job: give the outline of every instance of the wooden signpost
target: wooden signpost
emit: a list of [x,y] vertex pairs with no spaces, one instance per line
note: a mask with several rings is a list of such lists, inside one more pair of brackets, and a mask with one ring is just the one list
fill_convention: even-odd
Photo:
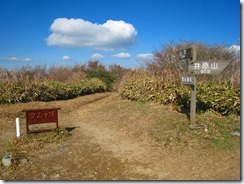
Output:
[[[182,77],[182,83],[186,85],[190,85],[191,91],[191,97],[190,114],[190,122],[193,124],[195,124],[196,114],[196,79],[195,75],[187,75]],[[177,52],[179,60],[186,59],[187,63],[188,66],[191,61],[192,63],[196,62],[196,47],[194,46],[191,47],[186,49],[180,50]]]
[[196,120],[196,85],[197,81],[195,75],[215,75],[219,74],[229,65],[231,61],[229,60],[222,60],[202,61],[196,61],[196,48],[197,47],[193,46],[192,47],[180,50],[177,52],[178,58],[181,62],[183,60],[187,62],[188,70],[188,74],[186,75],[182,75],[181,78],[182,84],[187,85],[189,85],[191,89],[191,96],[190,115],[190,122],[191,124],[195,124]]

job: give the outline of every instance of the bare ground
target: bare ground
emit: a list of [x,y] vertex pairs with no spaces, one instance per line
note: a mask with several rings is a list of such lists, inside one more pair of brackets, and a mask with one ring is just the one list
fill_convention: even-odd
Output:
[[21,110],[28,108],[41,108],[60,107],[59,116],[60,127],[69,129],[71,135],[66,138],[66,140],[59,143],[51,143],[42,145],[41,149],[32,149],[28,148],[21,150],[25,157],[19,164],[14,167],[6,168],[1,164],[0,179],[5,180],[240,180],[240,140],[234,139],[235,145],[230,149],[224,149],[212,146],[208,139],[204,140],[189,138],[174,144],[174,136],[167,139],[157,140],[160,134],[166,133],[157,129],[157,124],[162,120],[182,123],[185,128],[188,121],[185,114],[182,114],[162,105],[152,103],[142,104],[120,99],[116,93],[103,93],[99,94],[89,95],[66,101],[46,102],[38,102],[24,103],[12,105],[1,105],[0,108],[1,117],[0,122],[1,130],[0,139],[0,152],[2,156],[7,151],[8,140],[15,138],[15,117],[20,117],[22,137],[25,132],[25,118]]

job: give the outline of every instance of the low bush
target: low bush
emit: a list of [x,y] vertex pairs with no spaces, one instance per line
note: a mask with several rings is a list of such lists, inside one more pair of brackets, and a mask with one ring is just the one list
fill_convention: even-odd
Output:
[[236,114],[240,115],[240,86],[238,87],[233,87],[230,83],[226,82],[221,82],[217,83],[212,81],[208,82],[207,82],[202,81],[198,83],[197,89],[198,97],[198,101],[206,105],[206,107],[210,108],[219,113],[223,115]]
[[116,76],[112,74],[111,73],[104,70],[90,70],[92,71],[87,71],[86,76],[88,79],[97,78],[101,80],[106,84],[108,91],[110,91],[114,88],[113,87],[114,82],[115,84]]
[[38,84],[31,83],[30,81],[8,82],[0,82],[0,104],[7,103],[25,102],[34,101],[43,101],[64,100],[74,98],[83,95],[99,92],[103,92],[107,90],[105,83],[100,80],[96,78],[88,79],[78,82],[64,83],[56,81],[45,81]]
[[[158,102],[164,104],[170,104],[175,105],[181,108],[190,108],[190,89],[187,85],[182,85],[179,79],[172,80],[166,82],[165,79],[159,76],[140,75],[138,76],[133,76],[125,78],[121,83],[119,90],[120,96],[127,99],[138,101],[153,101]],[[223,115],[236,114],[240,115],[240,87],[233,87],[230,83],[226,82],[218,82],[208,81],[199,81],[197,84],[197,111],[203,111],[211,109]]]

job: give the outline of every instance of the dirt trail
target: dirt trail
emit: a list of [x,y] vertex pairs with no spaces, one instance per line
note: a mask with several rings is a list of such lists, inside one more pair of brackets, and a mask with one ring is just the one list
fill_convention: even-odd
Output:
[[[57,106],[61,107],[60,116],[60,127],[73,129],[72,134],[64,143],[46,145],[40,150],[33,151],[28,153],[28,161],[23,163],[14,173],[12,172],[1,173],[1,179],[30,180],[227,180],[236,180],[240,179],[240,150],[229,152],[222,152],[218,150],[177,149],[167,150],[157,146],[154,140],[149,136],[147,131],[150,126],[150,115],[141,111],[134,111],[129,102],[120,99],[116,93],[105,93],[103,94],[97,94],[66,101],[54,102],[48,105]],[[156,111],[163,107],[156,107],[151,111]],[[38,104],[38,106],[46,106],[46,103]],[[22,129],[24,129],[24,124],[22,124]]]
[[[146,136],[145,134],[143,139],[139,140],[130,135],[131,132],[121,129],[118,132],[118,126],[115,126],[115,120],[111,118],[114,112],[108,105],[110,103],[119,99],[116,95],[111,95],[106,98],[87,105],[87,107],[78,109],[75,113],[77,113],[77,117],[81,116],[83,120],[77,122],[81,129],[80,130],[85,132],[86,135],[94,135],[91,141],[96,144],[99,144],[103,149],[112,151],[114,156],[123,160],[128,160],[129,162],[136,161],[136,166],[132,164],[132,171],[136,173],[141,173],[149,175],[149,178],[154,179],[159,179],[163,180],[172,179],[176,180],[180,179],[203,179],[207,177],[210,179],[219,179],[226,176],[220,176],[223,171],[218,172],[215,167],[218,167],[220,157],[222,153],[211,154],[201,149],[202,153],[200,153],[196,150],[189,150],[182,154],[182,153],[169,155],[170,153],[153,146]],[[212,167],[210,166],[216,164],[212,171],[212,175],[208,171],[206,177],[206,170],[210,171]],[[228,162],[226,166],[223,162],[222,165],[223,169],[230,166]],[[207,161],[202,162],[203,158]],[[126,115],[124,118],[126,122]],[[231,166],[235,168],[235,165]]]

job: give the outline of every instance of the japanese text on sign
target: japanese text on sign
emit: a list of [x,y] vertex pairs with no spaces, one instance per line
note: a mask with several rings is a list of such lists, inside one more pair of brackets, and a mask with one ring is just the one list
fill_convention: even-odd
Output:
[[219,74],[230,64],[231,60],[215,60],[213,61],[197,61],[189,63],[188,68],[188,72],[192,74],[197,74],[214,75]]
[[50,123],[56,123],[56,128],[58,128],[58,110],[60,110],[60,108],[54,108],[50,109],[39,109],[25,110],[21,111],[26,113],[26,127],[27,133],[36,132],[47,131],[45,130],[36,130],[34,131],[29,129],[29,125],[37,124]]
[[191,77],[187,76],[188,77],[183,76],[182,78],[182,82],[187,82],[188,83],[193,82],[193,79]]
[[194,76],[191,76],[187,75],[185,76],[181,76],[181,78],[182,84],[189,85],[194,85],[195,83],[195,81]]
[[41,111],[37,112],[33,111],[28,113],[28,117],[31,122],[38,122],[55,121],[57,114],[56,116],[56,111],[54,110],[49,110],[47,111]]
[[211,72],[211,70],[217,70],[218,68],[218,63],[214,62],[209,64],[209,62],[203,62],[201,63],[197,62],[195,63],[194,64],[194,70],[200,70],[200,73],[203,74],[210,74]]
[[180,60],[185,59],[192,58],[192,48],[188,48],[183,50],[178,51],[178,56]]

